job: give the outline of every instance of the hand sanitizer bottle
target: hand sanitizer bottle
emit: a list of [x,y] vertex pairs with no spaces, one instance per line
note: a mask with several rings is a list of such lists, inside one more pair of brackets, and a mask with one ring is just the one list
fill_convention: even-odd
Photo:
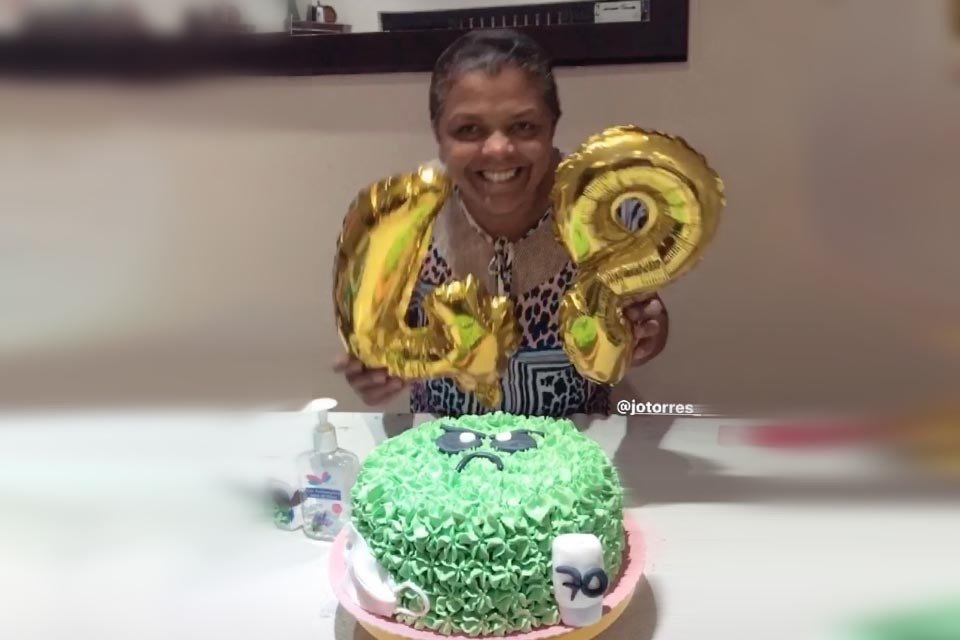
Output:
[[359,468],[359,460],[356,455],[339,447],[335,427],[329,423],[327,413],[337,403],[327,399],[317,399],[306,406],[305,411],[316,412],[318,420],[313,433],[313,449],[298,456],[298,463],[303,501],[301,507],[303,530],[308,537],[319,540],[332,541],[343,527],[350,521],[350,491],[355,481]]

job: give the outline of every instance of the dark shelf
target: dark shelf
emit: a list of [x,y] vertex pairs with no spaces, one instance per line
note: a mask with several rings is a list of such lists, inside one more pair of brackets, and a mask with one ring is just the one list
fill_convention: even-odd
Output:
[[[457,30],[429,30],[364,33],[301,35],[273,34],[246,34],[168,39],[130,36],[68,37],[28,36],[0,39],[0,76],[101,76],[142,79],[216,74],[286,76],[411,72],[430,71],[442,50],[464,32]],[[538,40],[553,56],[557,66],[582,66],[686,61],[688,38],[688,0],[655,0],[650,21],[519,28]]]

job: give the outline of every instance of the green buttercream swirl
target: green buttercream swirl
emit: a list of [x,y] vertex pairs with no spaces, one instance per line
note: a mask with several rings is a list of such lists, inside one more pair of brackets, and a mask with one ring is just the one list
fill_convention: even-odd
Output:
[[[595,533],[602,543],[607,574],[613,579],[619,574],[625,541],[622,523],[623,493],[616,470],[599,445],[577,431],[570,421],[498,413],[430,421],[384,442],[366,457],[352,493],[354,524],[386,571],[398,582],[409,580],[421,587],[430,598],[431,611],[421,619],[397,616],[401,622],[447,635],[499,636],[559,623],[559,613],[551,590],[551,548],[554,537],[566,533]],[[486,438],[481,447],[453,455],[440,452],[435,441],[444,433],[440,425],[460,426],[489,435],[522,429],[544,433],[532,435],[539,447],[511,454],[496,450]],[[495,453],[503,462],[502,472],[488,459],[476,458],[458,473],[455,466],[471,451]],[[413,594],[403,593],[400,604],[413,610],[419,607]]]

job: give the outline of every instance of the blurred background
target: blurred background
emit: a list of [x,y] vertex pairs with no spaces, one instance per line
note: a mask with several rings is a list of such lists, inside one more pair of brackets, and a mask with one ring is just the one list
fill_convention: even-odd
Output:
[[[343,410],[363,408],[330,364],[341,351],[331,308],[331,267],[337,231],[350,199],[368,183],[436,156],[427,116],[428,73],[350,76],[216,78],[157,82],[3,80],[0,96],[0,408],[110,406],[208,406],[290,408],[317,396],[334,396]],[[654,362],[634,371],[620,394],[638,399],[703,404],[738,412],[773,406],[898,408],[936,403],[955,396],[960,380],[960,174],[956,155],[960,132],[960,19],[955,2],[880,0],[691,0],[689,61],[682,63],[566,68],[558,70],[563,112],[557,142],[565,150],[610,124],[632,123],[681,135],[705,154],[727,183],[728,204],[718,237],[699,268],[662,292],[672,321],[669,346]],[[287,2],[238,2],[240,22],[256,32],[283,31],[291,13]],[[207,10],[211,4],[182,2],[128,3],[160,30],[182,29],[185,10]],[[396,6],[334,1],[339,20],[361,30],[376,28],[365,12]],[[2,23],[12,32],[42,2],[0,2]],[[406,411],[405,398],[387,409]]]

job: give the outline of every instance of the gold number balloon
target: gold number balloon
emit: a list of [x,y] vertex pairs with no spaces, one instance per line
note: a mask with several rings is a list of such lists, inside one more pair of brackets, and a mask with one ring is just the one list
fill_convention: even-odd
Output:
[[[613,384],[621,380],[629,367],[633,343],[631,324],[623,315],[623,307],[636,297],[657,290],[690,269],[714,235],[725,200],[723,183],[701,155],[689,147],[682,139],[629,126],[610,128],[588,139],[558,166],[553,194],[555,231],[579,270],[577,278],[560,305],[560,330],[566,353],[581,374],[597,382]],[[642,228],[632,232],[617,220],[620,206],[631,199],[643,204],[648,214]]]
[[395,176],[376,183],[361,192],[349,208],[338,243],[334,279],[334,299],[339,335],[349,353],[370,367],[385,367],[391,375],[405,379],[452,377],[463,390],[475,392],[482,403],[493,408],[500,400],[500,374],[519,341],[512,304],[507,298],[487,296],[474,276],[439,286],[424,298],[422,305],[428,323],[418,329],[407,325],[406,314],[419,273],[429,246],[434,220],[452,190],[448,177],[431,167],[422,167],[415,173]]

